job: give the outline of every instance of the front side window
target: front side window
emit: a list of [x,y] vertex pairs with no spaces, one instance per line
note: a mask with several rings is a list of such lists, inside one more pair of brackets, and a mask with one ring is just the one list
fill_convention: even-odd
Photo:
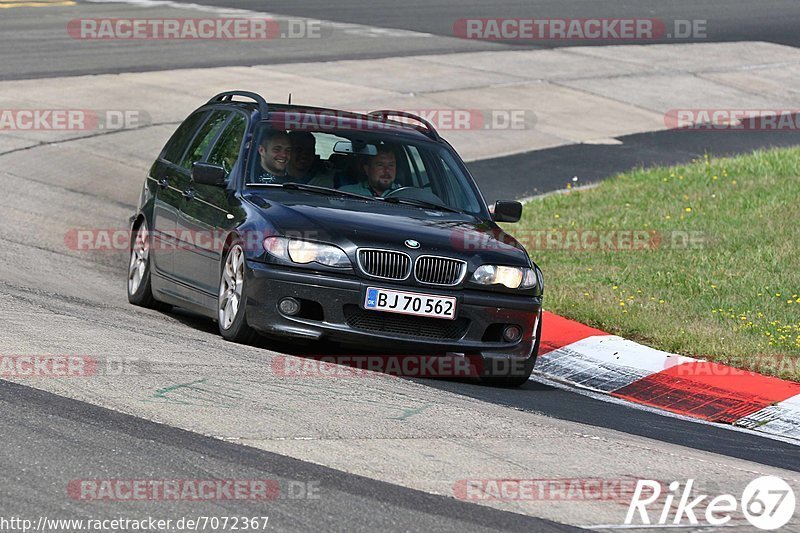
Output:
[[439,155],[438,161],[441,165],[442,173],[439,180],[438,188],[443,196],[448,197],[452,204],[462,206],[466,210],[472,212],[476,212],[480,209],[478,200],[475,194],[470,194],[462,185],[463,175],[459,169],[452,155],[446,151],[442,151]]

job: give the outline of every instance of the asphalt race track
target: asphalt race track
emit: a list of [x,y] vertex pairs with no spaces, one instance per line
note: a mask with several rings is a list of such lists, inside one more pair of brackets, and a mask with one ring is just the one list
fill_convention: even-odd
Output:
[[[463,18],[503,18],[507,17],[570,18],[652,17],[667,20],[708,20],[708,38],[714,41],[766,41],[792,45],[800,44],[796,29],[800,19],[796,6],[791,0],[770,2],[768,10],[763,10],[758,3],[745,0],[734,0],[723,2],[716,0],[675,0],[668,2],[656,0],[644,0],[631,4],[606,1],[574,0],[567,2],[556,0],[540,0],[533,2],[522,0],[504,0],[489,2],[475,0],[436,3],[414,0],[399,5],[389,0],[370,2],[368,10],[363,3],[354,0],[332,3],[319,0],[304,2],[294,2],[287,0],[264,2],[252,2],[245,0],[200,0],[194,3],[251,9],[256,5],[265,11],[300,17],[309,17],[381,27],[397,28],[443,36],[452,35],[454,21]],[[566,46],[566,41],[562,43],[549,43],[545,46]],[[534,46],[511,41],[506,44]]]
[[[150,42],[133,50],[119,43],[88,43],[76,41],[63,34],[62,23],[92,12],[92,4],[59,7],[59,16],[44,15],[37,9],[12,9],[4,11],[0,24],[0,47],[4,52],[0,72],[1,79],[11,79],[227,65],[243,65],[340,59],[356,59],[436,53],[517,48],[605,44],[601,41],[509,42],[453,39],[453,25],[457,19],[475,17],[559,17],[563,18],[634,17],[708,21],[705,42],[764,41],[796,46],[800,44],[797,29],[800,25],[800,14],[793,0],[771,0],[767,11],[756,2],[745,0],[684,0],[676,1],[644,0],[633,6],[609,1],[579,0],[552,0],[531,2],[503,0],[496,2],[471,1],[434,3],[418,0],[398,4],[389,0],[370,1],[368,5],[357,1],[342,2],[310,1],[203,0],[191,1],[177,0],[166,4],[196,4],[236,9],[337,22],[348,25],[345,36],[332,41],[297,40],[260,46],[231,42],[219,47],[203,43]],[[147,7],[153,2],[142,2],[137,15],[144,17],[157,13],[174,12],[164,7]],[[124,3],[113,8],[122,16],[131,11]]]
[[[212,476],[276,480],[285,490],[285,497],[261,503],[226,501],[190,503],[170,508],[169,515],[204,516],[269,516],[281,530],[305,531],[331,522],[331,513],[342,528],[355,527],[364,531],[390,530],[399,526],[432,531],[484,530],[489,531],[569,531],[573,528],[518,514],[501,511],[341,472],[317,465],[203,436],[3,381],[0,385],[0,410],[4,427],[15,429],[12,440],[6,439],[6,452],[3,457],[4,507],[14,509],[14,514],[64,516],[63,474],[68,473],[77,477],[90,470],[98,477],[115,477],[126,471],[135,477],[147,476],[182,479],[206,479]],[[166,515],[163,502],[155,502],[133,510],[125,502],[105,507],[104,516]],[[45,462],[34,476],[23,466],[40,463],[46,457],[69,458],[58,470]],[[74,502],[67,505],[71,518],[97,517],[97,513]],[[26,482],[14,482],[24,477]]]
[[[89,377],[0,379],[0,422],[4,453],[0,455],[0,518],[170,518],[209,516],[269,516],[270,531],[568,531],[580,526],[605,531],[622,524],[628,503],[616,500],[521,499],[473,500],[461,496],[458,484],[471,479],[615,480],[641,478],[666,481],[694,479],[709,492],[738,494],[757,475],[776,475],[798,486],[800,458],[796,444],[604,401],[535,380],[516,390],[491,389],[469,381],[406,379],[377,375],[337,378],[296,378],[274,374],[275,362],[309,353],[309,348],[268,342],[246,347],[222,341],[214,323],[179,310],[165,313],[130,306],[125,296],[126,252],[72,250],[64,236],[71,228],[125,228],[150,163],[176,125],[174,120],[129,131],[50,138],[43,134],[36,145],[17,145],[18,138],[0,131],[0,219],[0,354],[65,354],[91,357],[101,362],[101,372]],[[453,40],[452,25],[458,18],[532,16],[530,2],[368,2],[268,2],[197,0],[196,4],[334,21],[347,31],[324,42],[284,42],[262,48],[240,43],[150,42],[134,49],[117,43],[80,43],[62,34],[66,22],[102,10],[105,16],[173,17],[185,11],[173,5],[69,2],[62,6],[0,6],[0,108],[32,106],[21,88],[28,79],[70,93],[71,77],[169,70],[520,49],[530,44]],[[614,145],[575,144],[469,163],[479,183],[490,189],[486,198],[521,197],[563,188],[565,175],[590,183],[634,166],[686,161],[703,153],[739,153],[758,147],[799,144],[797,132],[733,136],[694,134],[690,137],[662,131],[629,135]],[[800,8],[793,0],[775,0],[767,10],[752,1],[644,2],[635,8],[612,1],[551,0],[535,3],[536,17],[639,16],[709,20],[709,38],[719,42],[753,40],[799,46]],[[279,485],[281,497],[265,501],[95,501],[77,496],[70,488],[82,480],[266,479]],[[174,93],[192,93],[198,89],[176,78]],[[90,109],[95,92],[71,95]],[[498,164],[510,177],[499,185],[494,179]],[[165,96],[139,81],[134,90]],[[732,521],[733,530],[750,531],[747,522]]]

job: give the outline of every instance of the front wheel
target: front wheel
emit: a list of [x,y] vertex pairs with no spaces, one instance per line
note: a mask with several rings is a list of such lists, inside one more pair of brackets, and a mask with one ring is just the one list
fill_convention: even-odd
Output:
[[529,379],[534,367],[538,354],[540,344],[542,325],[542,315],[540,310],[536,332],[536,339],[530,357],[523,362],[517,367],[509,368],[513,364],[505,365],[496,365],[489,362],[484,363],[484,370],[480,380],[487,385],[497,387],[514,388],[524,385]]
[[246,317],[245,264],[245,256],[241,245],[237,242],[232,245],[225,258],[221,272],[218,302],[218,322],[220,334],[227,340],[239,343],[249,343],[255,338],[255,331],[247,324]]
[[128,275],[127,292],[129,302],[135,305],[150,308],[156,308],[158,303],[153,296],[151,285],[150,240],[146,221],[142,221],[137,227],[130,246],[130,258]]

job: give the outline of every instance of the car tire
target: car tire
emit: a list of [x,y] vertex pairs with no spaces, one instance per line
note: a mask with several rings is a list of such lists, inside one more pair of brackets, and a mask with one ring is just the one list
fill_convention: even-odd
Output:
[[529,379],[535,365],[538,355],[541,337],[542,323],[542,315],[540,311],[536,333],[536,340],[530,356],[525,362],[523,368],[517,373],[513,375],[509,375],[505,372],[500,375],[492,375],[492,369],[486,366],[480,380],[485,384],[493,387],[514,388],[524,385]]
[[226,253],[220,272],[220,278],[217,309],[217,320],[220,333],[227,341],[246,344],[254,340],[256,333],[247,323],[246,316],[246,280],[245,269],[246,261],[244,252],[241,245],[238,241],[234,241]]
[[128,275],[127,292],[129,303],[139,306],[154,309],[160,308],[164,305],[155,299],[152,292],[151,281],[150,240],[146,220],[143,220],[135,229],[130,244],[130,257]]

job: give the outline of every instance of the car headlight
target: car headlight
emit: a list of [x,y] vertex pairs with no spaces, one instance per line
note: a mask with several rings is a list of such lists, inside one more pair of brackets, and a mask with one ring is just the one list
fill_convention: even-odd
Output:
[[264,240],[264,247],[267,252],[276,257],[299,264],[306,264],[314,262],[327,266],[337,268],[351,268],[351,263],[345,252],[336,246],[295,239],[290,239],[283,237],[269,237]]
[[536,286],[537,282],[537,277],[535,271],[529,268],[489,265],[481,265],[474,273],[472,277],[472,281],[484,285],[501,284],[512,289],[528,289]]

